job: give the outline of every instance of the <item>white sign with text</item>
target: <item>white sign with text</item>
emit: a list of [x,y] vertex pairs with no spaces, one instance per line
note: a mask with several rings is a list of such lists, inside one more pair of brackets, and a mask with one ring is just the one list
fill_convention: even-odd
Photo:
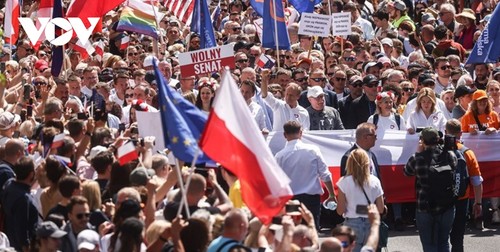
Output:
[[322,37],[326,37],[330,34],[330,30],[332,23],[332,17],[327,15],[316,14],[310,13],[302,13],[299,29],[298,33],[302,35],[317,36]]
[[351,13],[349,12],[345,12],[341,13],[336,13],[332,14],[332,19],[333,35],[336,36],[346,36],[351,34],[352,33],[351,22]]

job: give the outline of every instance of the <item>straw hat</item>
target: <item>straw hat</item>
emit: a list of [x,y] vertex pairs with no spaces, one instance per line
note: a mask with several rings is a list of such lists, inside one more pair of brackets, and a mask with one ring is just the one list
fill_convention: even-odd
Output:
[[466,18],[470,19],[474,21],[476,20],[475,14],[473,10],[468,8],[464,8],[462,12],[456,16],[456,18],[457,22],[462,23],[462,24],[467,22],[467,21],[463,19]]

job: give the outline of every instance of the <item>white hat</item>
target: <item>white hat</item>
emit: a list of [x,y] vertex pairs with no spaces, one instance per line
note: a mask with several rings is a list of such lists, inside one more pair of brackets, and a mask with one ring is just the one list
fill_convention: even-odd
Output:
[[143,67],[146,67],[153,66],[153,59],[154,61],[158,61],[158,60],[155,56],[151,55],[149,55],[144,59],[143,63]]
[[7,130],[13,127],[18,121],[19,123],[21,119],[19,115],[11,113],[11,112],[6,111],[1,113],[0,116],[0,130]]
[[92,230],[88,229],[87,229],[80,232],[77,237],[77,246],[78,250],[85,249],[89,250],[93,250],[97,247],[99,247],[100,242],[99,235],[98,233]]
[[385,38],[381,40],[381,44],[384,45],[384,44],[386,45],[390,45],[388,46],[393,47],[393,40],[390,38]]
[[90,150],[89,157],[88,155],[89,160],[91,160],[97,155],[100,153],[109,150],[105,147],[100,145],[98,145],[94,147]]
[[89,66],[87,65],[89,64],[81,62],[75,67],[75,71],[82,70],[82,71]]
[[310,88],[309,88],[307,93],[307,97],[310,98],[310,97],[317,98],[319,95],[324,94],[323,88],[322,88],[319,86],[314,86]]

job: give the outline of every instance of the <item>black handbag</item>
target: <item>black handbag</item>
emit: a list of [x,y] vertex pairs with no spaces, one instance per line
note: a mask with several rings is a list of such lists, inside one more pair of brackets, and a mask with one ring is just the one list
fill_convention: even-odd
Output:
[[[376,250],[380,250],[382,248],[387,248],[388,241],[389,235],[389,228],[387,224],[381,220],[381,222],[379,226],[379,234],[378,249]],[[369,199],[363,187],[361,187],[365,197],[369,204],[373,204],[372,203]]]

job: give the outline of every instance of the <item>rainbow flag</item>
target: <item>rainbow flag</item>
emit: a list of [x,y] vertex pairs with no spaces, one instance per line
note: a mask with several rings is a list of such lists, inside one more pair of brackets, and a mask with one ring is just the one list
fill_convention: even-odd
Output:
[[160,13],[157,7],[151,5],[143,2],[139,0],[129,0],[126,5],[123,9],[121,13],[120,19],[117,26],[117,31],[126,31],[135,32],[140,34],[144,34],[152,37],[156,39],[158,38],[157,21],[159,21],[163,18],[164,14]]

